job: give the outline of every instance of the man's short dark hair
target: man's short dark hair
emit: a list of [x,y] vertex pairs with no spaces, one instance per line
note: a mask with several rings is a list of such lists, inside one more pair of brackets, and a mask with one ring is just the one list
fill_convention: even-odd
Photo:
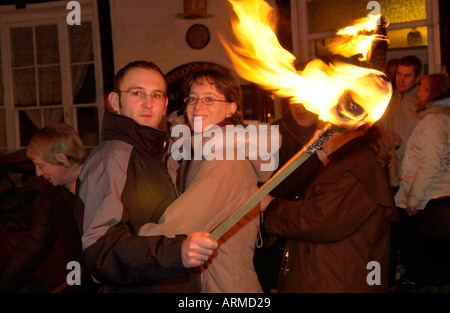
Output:
[[400,59],[399,65],[408,66],[413,66],[414,68],[415,75],[416,77],[420,75],[422,71],[422,63],[420,59],[415,56],[411,55],[407,56],[406,56]]
[[120,69],[115,76],[114,82],[114,86],[113,87],[115,92],[121,91],[120,90],[120,84],[122,80],[125,75],[130,69],[135,68],[152,69],[160,73],[164,79],[166,89],[167,91],[168,84],[167,80],[165,76],[158,66],[155,63],[147,61],[141,60],[137,60],[139,61],[134,61],[129,63]]

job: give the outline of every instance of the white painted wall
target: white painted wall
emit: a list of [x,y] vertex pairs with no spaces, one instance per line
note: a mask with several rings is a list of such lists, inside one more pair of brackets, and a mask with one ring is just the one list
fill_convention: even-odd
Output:
[[[226,66],[232,70],[241,85],[249,84],[234,71],[232,63],[220,40],[219,35],[231,42],[235,42],[235,37],[231,27],[231,19],[236,17],[231,5],[227,0],[207,0],[207,14],[212,17],[197,19],[183,19],[176,16],[183,13],[183,0],[110,0],[114,64],[116,72],[130,61],[137,60],[146,60],[151,61],[158,65],[165,74],[181,65],[192,62],[212,62]],[[202,24],[208,27],[211,39],[204,49],[193,49],[186,43],[186,33],[193,24]],[[269,122],[281,117],[281,104],[279,99],[275,97],[275,114]],[[275,0],[266,0],[271,6],[275,9]]]
[[[198,61],[204,61],[217,63],[232,68],[232,64],[219,38],[219,34],[230,40],[235,37],[232,31],[230,17],[235,16],[231,5],[225,0],[207,0],[207,13],[213,17],[198,19],[180,19],[175,15],[183,13],[183,0],[110,0],[112,32],[115,67],[116,71],[130,61],[138,59],[153,61],[166,73],[183,64]],[[203,24],[208,27],[211,37],[209,44],[204,49],[193,49],[186,43],[186,32],[193,24]]]

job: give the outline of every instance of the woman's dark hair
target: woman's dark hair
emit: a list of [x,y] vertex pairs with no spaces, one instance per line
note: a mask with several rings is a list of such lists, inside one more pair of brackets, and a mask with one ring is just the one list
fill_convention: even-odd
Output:
[[450,81],[449,77],[444,74],[430,74],[432,75],[428,75],[423,78],[422,83],[426,80],[428,81],[430,90],[430,95],[427,103],[450,97]]
[[241,87],[229,69],[223,66],[215,64],[208,64],[196,70],[192,71],[184,81],[183,89],[184,95],[189,95],[191,87],[195,83],[200,84],[208,83],[214,85],[217,91],[225,96],[226,101],[236,103],[237,107],[236,111],[230,119],[235,125],[239,124],[243,124],[242,93]]

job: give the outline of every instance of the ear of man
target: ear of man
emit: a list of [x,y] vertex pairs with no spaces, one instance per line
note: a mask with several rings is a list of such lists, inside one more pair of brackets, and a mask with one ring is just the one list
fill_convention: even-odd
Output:
[[165,116],[167,112],[167,108],[169,101],[168,96],[165,96],[165,107],[163,113]]
[[108,96],[108,100],[112,109],[115,113],[120,114],[120,105],[119,94],[115,92],[111,92]]
[[68,163],[70,163],[66,155],[62,153],[58,153],[57,156],[57,160],[60,164],[66,168],[68,168],[70,164]]

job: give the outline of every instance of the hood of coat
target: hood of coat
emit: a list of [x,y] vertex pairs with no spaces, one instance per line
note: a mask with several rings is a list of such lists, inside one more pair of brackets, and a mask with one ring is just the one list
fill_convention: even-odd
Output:
[[191,139],[191,143],[193,151],[193,155],[199,157],[201,153],[202,159],[211,160],[215,159],[222,160],[242,160],[246,159],[250,161],[257,177],[259,182],[263,182],[267,181],[278,167],[279,163],[279,148],[281,144],[281,138],[278,127],[264,124],[250,124],[245,127],[241,125],[236,126],[232,125],[221,126],[213,125],[208,127],[201,133],[194,133]]
[[430,114],[437,114],[450,115],[450,98],[446,98],[444,99],[438,100],[430,103],[423,109],[417,111],[417,115],[418,119],[422,119],[426,116]]
[[289,110],[283,114],[283,118],[272,123],[272,125],[279,125],[284,128],[284,131],[288,132],[300,145],[305,145],[314,134],[317,129],[321,129],[325,126],[325,122],[319,119],[317,119],[316,123],[312,125],[307,127],[299,125],[295,120]]

